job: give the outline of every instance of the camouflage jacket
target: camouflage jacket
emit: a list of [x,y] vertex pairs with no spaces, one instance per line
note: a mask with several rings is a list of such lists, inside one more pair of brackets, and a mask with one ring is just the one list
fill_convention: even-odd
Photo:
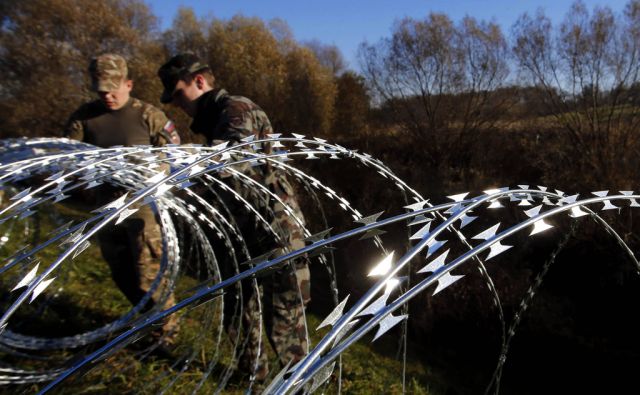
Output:
[[85,142],[104,148],[119,145],[127,146],[136,145],[147,145],[160,146],[168,144],[180,144],[180,138],[174,125],[161,110],[136,98],[131,98],[123,108],[113,111],[108,109],[98,100],[87,103],[83,105],[73,113],[67,123],[64,134],[67,137]]
[[[227,141],[237,144],[244,138],[253,135],[257,138],[262,138],[273,131],[270,121],[264,111],[256,104],[246,97],[229,95],[226,90],[220,89],[205,93],[198,99],[195,116],[190,128],[196,133],[206,136],[208,144],[216,144]],[[253,167],[248,165],[237,169],[253,179],[263,184],[281,200],[270,198],[265,206],[264,201],[264,195],[256,196],[248,193],[246,188],[242,187],[238,182],[230,182],[231,186],[242,196],[251,202],[254,207],[261,207],[268,206],[271,210],[267,218],[280,237],[281,246],[296,249],[304,247],[302,225],[304,225],[304,218],[295,197],[295,192],[284,173],[268,165]],[[236,214],[236,220],[240,222],[248,216],[241,218]],[[269,148],[263,145],[264,152],[269,152]],[[247,146],[243,150],[250,150]],[[295,221],[292,216],[298,217]]]
[[216,140],[238,142],[242,139],[253,134],[256,138],[263,137],[268,133],[273,133],[270,121],[262,109],[248,98],[240,96],[231,96],[223,88],[205,93],[198,99],[195,117],[191,125],[191,130],[198,134],[203,134],[207,139],[208,144],[212,144]]

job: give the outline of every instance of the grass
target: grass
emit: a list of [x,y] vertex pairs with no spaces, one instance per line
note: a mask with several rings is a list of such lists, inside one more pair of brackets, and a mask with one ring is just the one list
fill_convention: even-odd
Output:
[[[208,363],[220,356],[210,377],[201,384],[200,393],[213,393],[217,388],[219,378],[229,364],[232,348],[227,335],[218,329],[219,309],[215,300],[182,313],[176,353],[192,351],[193,359],[184,373],[172,368],[170,361],[151,357],[141,358],[143,340],[118,351],[86,373],[67,382],[59,393],[65,394],[144,393],[156,393],[169,387],[168,393],[190,394],[200,382]],[[57,279],[34,303],[21,307],[10,322],[9,328],[22,334],[35,336],[56,337],[78,334],[97,328],[116,319],[129,310],[130,305],[111,280],[108,267],[101,257],[97,243],[92,243],[90,247],[73,260],[67,260],[56,274]],[[394,358],[397,348],[397,341],[394,336],[387,335],[373,343],[363,340],[349,348],[343,355],[341,390],[346,394],[402,393],[402,362]],[[41,213],[29,221],[30,229],[25,229],[20,223],[6,223],[0,226],[0,234],[9,234],[10,240],[0,249],[1,259],[29,240],[34,245],[45,240],[44,236],[62,222],[62,218]],[[438,394],[432,383],[439,381],[429,370],[411,355],[407,367],[406,393],[415,394]],[[74,350],[35,352],[52,358],[48,361],[39,361],[1,354],[2,362],[23,369],[42,369],[60,367],[63,362],[74,355]],[[6,307],[16,294],[7,292],[31,267],[32,263],[20,268],[15,268],[0,276],[0,290],[4,290],[2,304]],[[228,394],[242,394],[248,383],[247,374],[233,373],[223,393]],[[307,317],[312,344],[317,344],[326,331],[314,331],[323,318],[310,313]],[[63,249],[53,245],[38,254],[37,259],[42,261],[39,272],[56,258]],[[35,392],[43,385],[0,386],[0,393]],[[180,295],[196,284],[196,280],[188,276],[180,276],[175,294]],[[66,220],[70,218],[78,220],[84,216],[61,205],[54,210]],[[324,393],[334,393],[338,391],[337,373],[333,375]],[[267,345],[267,352],[272,361],[272,367],[276,367],[275,356]],[[88,352],[96,348],[97,344],[87,346],[83,351]],[[273,368],[272,377],[278,372]]]

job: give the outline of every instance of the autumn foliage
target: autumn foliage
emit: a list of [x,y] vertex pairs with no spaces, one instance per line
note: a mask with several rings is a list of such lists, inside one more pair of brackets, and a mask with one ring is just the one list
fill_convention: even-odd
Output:
[[[162,89],[155,70],[167,59],[178,52],[190,51],[207,60],[215,73],[217,86],[251,98],[267,112],[277,132],[291,132],[322,137],[381,159],[401,178],[425,196],[438,198],[466,191],[518,185],[546,185],[582,195],[601,189],[637,191],[640,175],[640,0],[629,0],[620,11],[601,6],[590,10],[581,2],[575,2],[563,20],[555,24],[541,11],[520,16],[509,29],[470,17],[457,21],[442,13],[397,20],[387,38],[360,45],[358,71],[347,68],[338,48],[316,41],[303,43],[296,40],[284,20],[265,21],[238,15],[228,20],[195,14],[192,9],[182,7],[168,29],[162,30],[148,5],[140,0],[0,0],[0,138],[22,136],[60,136],[70,112],[92,97],[86,68],[91,57],[109,50],[126,56],[134,76],[134,96],[160,107],[159,98]],[[362,214],[381,204],[398,209],[400,196],[373,177],[357,177],[339,161],[307,161],[308,170],[331,176],[343,196],[357,204]],[[186,116],[172,107],[162,107],[178,125],[184,143],[195,141]],[[631,214],[619,224],[622,237],[633,246],[639,245],[638,230]],[[477,311],[477,321],[487,320],[473,304],[475,292],[459,295],[467,315]],[[512,274],[501,267],[496,280],[513,287]],[[513,261],[524,266],[539,257],[529,251]],[[578,262],[596,258],[582,255],[582,244],[569,254]],[[352,265],[337,268],[340,276],[348,281]],[[457,314],[449,305],[443,314]],[[432,326],[435,321],[420,324],[423,329]],[[363,284],[346,281],[355,289]],[[328,211],[327,222],[336,221]],[[606,294],[587,289],[593,295]]]
[[[189,8],[181,8],[168,29],[162,30],[147,4],[138,0],[109,0],[101,3],[72,0],[32,0],[20,2],[0,0],[0,136],[59,136],[70,111],[92,97],[86,69],[89,58],[109,50],[126,56],[135,82],[134,95],[157,105],[161,87],[155,73],[161,63],[175,53],[191,50],[207,60],[214,70],[217,85],[233,93],[248,96],[265,108],[278,132],[294,132],[323,137],[367,151],[384,159],[396,172],[412,181],[415,166],[432,176],[415,181],[431,194],[480,187],[489,183],[512,184],[523,181],[554,184],[573,189],[590,188],[605,178],[619,188],[630,188],[640,177],[633,163],[638,151],[640,64],[640,1],[632,0],[618,13],[606,7],[589,10],[579,1],[574,4],[563,21],[554,26],[544,12],[521,16],[506,34],[499,25],[467,17],[456,23],[445,14],[431,13],[425,17],[400,19],[392,26],[391,35],[375,43],[363,43],[359,50],[359,73],[347,68],[338,48],[317,41],[298,43],[283,20],[264,21],[239,15],[227,20],[197,15]],[[178,123],[184,142],[194,141],[188,130],[189,121],[179,110],[164,108]]]

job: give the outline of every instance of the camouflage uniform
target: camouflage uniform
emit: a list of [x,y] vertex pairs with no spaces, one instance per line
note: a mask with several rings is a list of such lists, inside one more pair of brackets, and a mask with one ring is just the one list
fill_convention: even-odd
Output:
[[106,148],[118,145],[130,146],[135,145],[147,145],[160,146],[168,144],[179,144],[180,140],[174,125],[161,110],[136,98],[130,98],[129,102],[121,109],[114,111],[107,110],[99,100],[94,101],[84,104],[72,114],[65,129],[65,136],[101,147]]
[[[265,321],[268,336],[282,365],[291,361],[295,363],[305,355],[308,347],[304,317],[304,306],[310,301],[310,275],[307,258],[301,258],[275,272],[268,281],[263,281]],[[293,219],[291,214],[299,218],[304,226],[304,218],[297,203],[294,190],[283,173],[267,165],[254,167],[248,165],[240,169],[243,173],[264,185],[291,209],[289,213],[283,204],[272,198],[269,204],[273,217],[269,218],[272,227],[278,235],[277,245],[273,236],[267,236],[272,242],[267,244],[253,241],[260,240],[260,230],[254,218],[248,218],[246,212],[238,210],[235,214],[245,237],[254,256],[276,249],[278,255],[305,247],[304,236],[300,224]],[[239,96],[229,96],[225,90],[214,90],[203,94],[198,100],[196,113],[191,128],[194,132],[206,135],[209,144],[216,144],[226,141],[237,143],[243,138],[253,135],[257,138],[263,138],[273,131],[268,117],[257,105],[247,98]],[[246,364],[253,363],[259,350],[258,343],[259,327],[254,323],[259,322],[257,303],[257,296],[254,291],[245,303],[243,322],[248,333],[248,345],[241,361],[242,367],[249,368]],[[247,188],[243,188],[235,182],[227,179],[233,188],[256,207],[261,207],[256,197],[248,194]],[[266,369],[267,364],[265,353],[260,350],[260,369]],[[231,327],[231,334],[236,331]]]
[[[108,225],[97,234],[103,257],[110,266],[112,276],[115,283],[132,304],[137,305],[149,290],[159,271],[162,252],[162,235],[158,220],[150,206],[136,206],[138,211],[118,225]],[[176,144],[181,142],[173,124],[162,111],[151,105],[130,97],[124,106],[116,110],[109,110],[99,99],[83,105],[71,115],[64,132],[65,136],[104,148],[115,146],[147,145],[160,146],[171,143]],[[116,89],[127,73],[126,64],[123,58],[117,55],[107,54],[94,59],[90,66],[94,89],[98,91],[107,91]],[[121,196],[124,192],[121,188],[106,184],[98,187],[96,194],[96,204],[101,206]],[[172,343],[178,328],[176,316],[172,316],[163,324],[164,341]],[[144,309],[149,309],[159,300],[161,284]],[[162,304],[165,309],[175,305],[173,293]]]

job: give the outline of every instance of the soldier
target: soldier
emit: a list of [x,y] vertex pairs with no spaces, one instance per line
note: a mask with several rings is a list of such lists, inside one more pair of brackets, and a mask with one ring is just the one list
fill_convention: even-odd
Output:
[[[224,89],[214,89],[215,79],[210,67],[191,53],[176,55],[159,69],[158,74],[164,86],[161,102],[170,103],[180,108],[194,120],[190,127],[193,132],[204,135],[210,145],[226,141],[236,144],[246,137],[253,135],[257,138],[263,138],[273,132],[269,119],[260,107],[247,98],[229,95]],[[289,362],[296,363],[306,354],[308,347],[304,314],[304,305],[310,301],[310,274],[306,257],[279,270],[268,280],[263,282],[265,294],[265,322],[268,336],[282,366]],[[257,381],[266,378],[268,371],[266,356],[258,346],[260,329],[256,324],[257,296],[254,292],[245,303],[243,319],[248,338],[248,346],[240,360],[240,367],[253,373]],[[304,247],[302,228],[285,209],[281,202],[271,198],[269,205],[272,214],[271,225],[278,235],[279,244],[260,245],[260,254],[278,247],[280,255],[286,250],[296,250]],[[296,217],[303,220],[293,189],[283,173],[266,165],[256,167],[246,166],[241,171],[264,185],[292,210]],[[256,221],[247,221],[247,214],[238,210],[234,214],[246,240],[258,240]],[[227,177],[235,190],[240,192],[244,190]],[[256,370],[254,361],[259,352],[260,357]],[[255,245],[248,241],[250,249],[256,250]],[[232,334],[236,328],[228,328]]]
[[[160,146],[180,143],[180,138],[174,125],[162,111],[151,105],[130,96],[133,85],[124,57],[114,54],[104,54],[95,58],[90,62],[89,69],[92,81],[92,89],[97,92],[99,99],[83,105],[73,113],[68,121],[64,136],[105,148],[115,146],[147,145]],[[137,207],[138,211],[119,225],[109,225],[97,234],[102,254],[110,267],[113,280],[131,303],[136,306],[150,289],[160,269],[160,261],[162,253],[162,239],[160,225],[151,208],[147,205]],[[172,315],[163,325],[161,333],[153,333],[163,341],[158,354],[167,356],[178,328],[176,318]],[[108,203],[124,193],[123,189],[108,185],[101,185],[96,193],[97,204],[102,205]],[[160,283],[144,310],[152,308],[159,300],[164,281]],[[174,305],[173,292],[163,302],[162,307],[166,309]]]

